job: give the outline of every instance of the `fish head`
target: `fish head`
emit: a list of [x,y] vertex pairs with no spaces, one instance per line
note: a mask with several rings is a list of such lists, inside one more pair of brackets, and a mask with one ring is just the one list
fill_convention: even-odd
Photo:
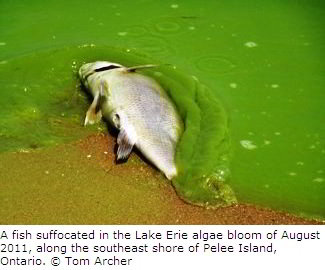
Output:
[[[95,83],[99,81],[100,77],[105,73],[105,75],[112,70],[119,68],[124,68],[124,66],[120,65],[121,64],[111,62],[103,61],[95,61],[97,62],[87,63],[81,66],[79,70],[79,76],[84,86],[90,91],[95,88]],[[93,95],[94,97],[94,93],[92,93]]]

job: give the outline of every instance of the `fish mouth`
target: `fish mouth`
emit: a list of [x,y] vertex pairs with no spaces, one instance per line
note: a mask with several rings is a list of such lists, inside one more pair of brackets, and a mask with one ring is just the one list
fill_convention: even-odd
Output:
[[79,76],[83,84],[86,86],[88,77],[92,74],[93,74],[93,73],[90,67],[92,65],[89,63],[82,65],[79,70]]

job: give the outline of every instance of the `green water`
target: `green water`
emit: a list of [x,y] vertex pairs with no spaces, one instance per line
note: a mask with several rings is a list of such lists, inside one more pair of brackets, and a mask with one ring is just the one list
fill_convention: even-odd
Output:
[[[81,61],[91,59],[89,52],[105,46],[129,49],[128,53],[139,52],[162,63],[174,65],[183,73],[197,78],[211,89],[226,109],[231,140],[231,157],[229,182],[240,202],[254,203],[307,216],[325,218],[325,191],[324,100],[325,72],[324,55],[325,48],[324,30],[325,6],[319,1],[231,1],[162,1],[93,1],[90,6],[89,1],[18,1],[0,1],[0,82],[1,88],[0,111],[1,115],[0,128],[1,151],[39,147],[76,139],[92,131],[81,127],[88,100],[80,90],[74,73]],[[111,53],[100,50],[103,61]],[[79,54],[84,49],[84,58]]]

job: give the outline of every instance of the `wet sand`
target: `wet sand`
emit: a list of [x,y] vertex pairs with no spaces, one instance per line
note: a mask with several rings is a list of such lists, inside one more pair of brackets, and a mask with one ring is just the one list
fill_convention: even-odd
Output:
[[288,214],[245,204],[240,204],[229,207],[214,209],[207,209],[187,204],[179,199],[169,181],[164,178],[162,174],[142,160],[134,151],[127,162],[120,164],[116,164],[114,150],[116,143],[116,139],[110,135],[99,133],[76,142],[60,145],[54,147],[0,154],[0,224],[322,224],[316,221],[305,219]]

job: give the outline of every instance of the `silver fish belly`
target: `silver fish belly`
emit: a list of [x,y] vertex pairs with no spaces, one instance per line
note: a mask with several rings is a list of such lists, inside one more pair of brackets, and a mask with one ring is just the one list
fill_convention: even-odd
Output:
[[83,65],[79,71],[80,78],[85,86],[91,93],[94,99],[86,115],[85,124],[91,124],[97,122],[103,117],[119,130],[117,141],[118,145],[117,159],[126,159],[129,155],[134,145],[140,150],[143,155],[165,174],[169,180],[177,175],[177,170],[175,162],[175,154],[177,144],[183,131],[183,123],[174,105],[162,87],[154,80],[148,77],[135,72],[137,69],[153,67],[151,65],[147,65],[128,68],[121,66],[120,64],[107,62],[95,62]]

